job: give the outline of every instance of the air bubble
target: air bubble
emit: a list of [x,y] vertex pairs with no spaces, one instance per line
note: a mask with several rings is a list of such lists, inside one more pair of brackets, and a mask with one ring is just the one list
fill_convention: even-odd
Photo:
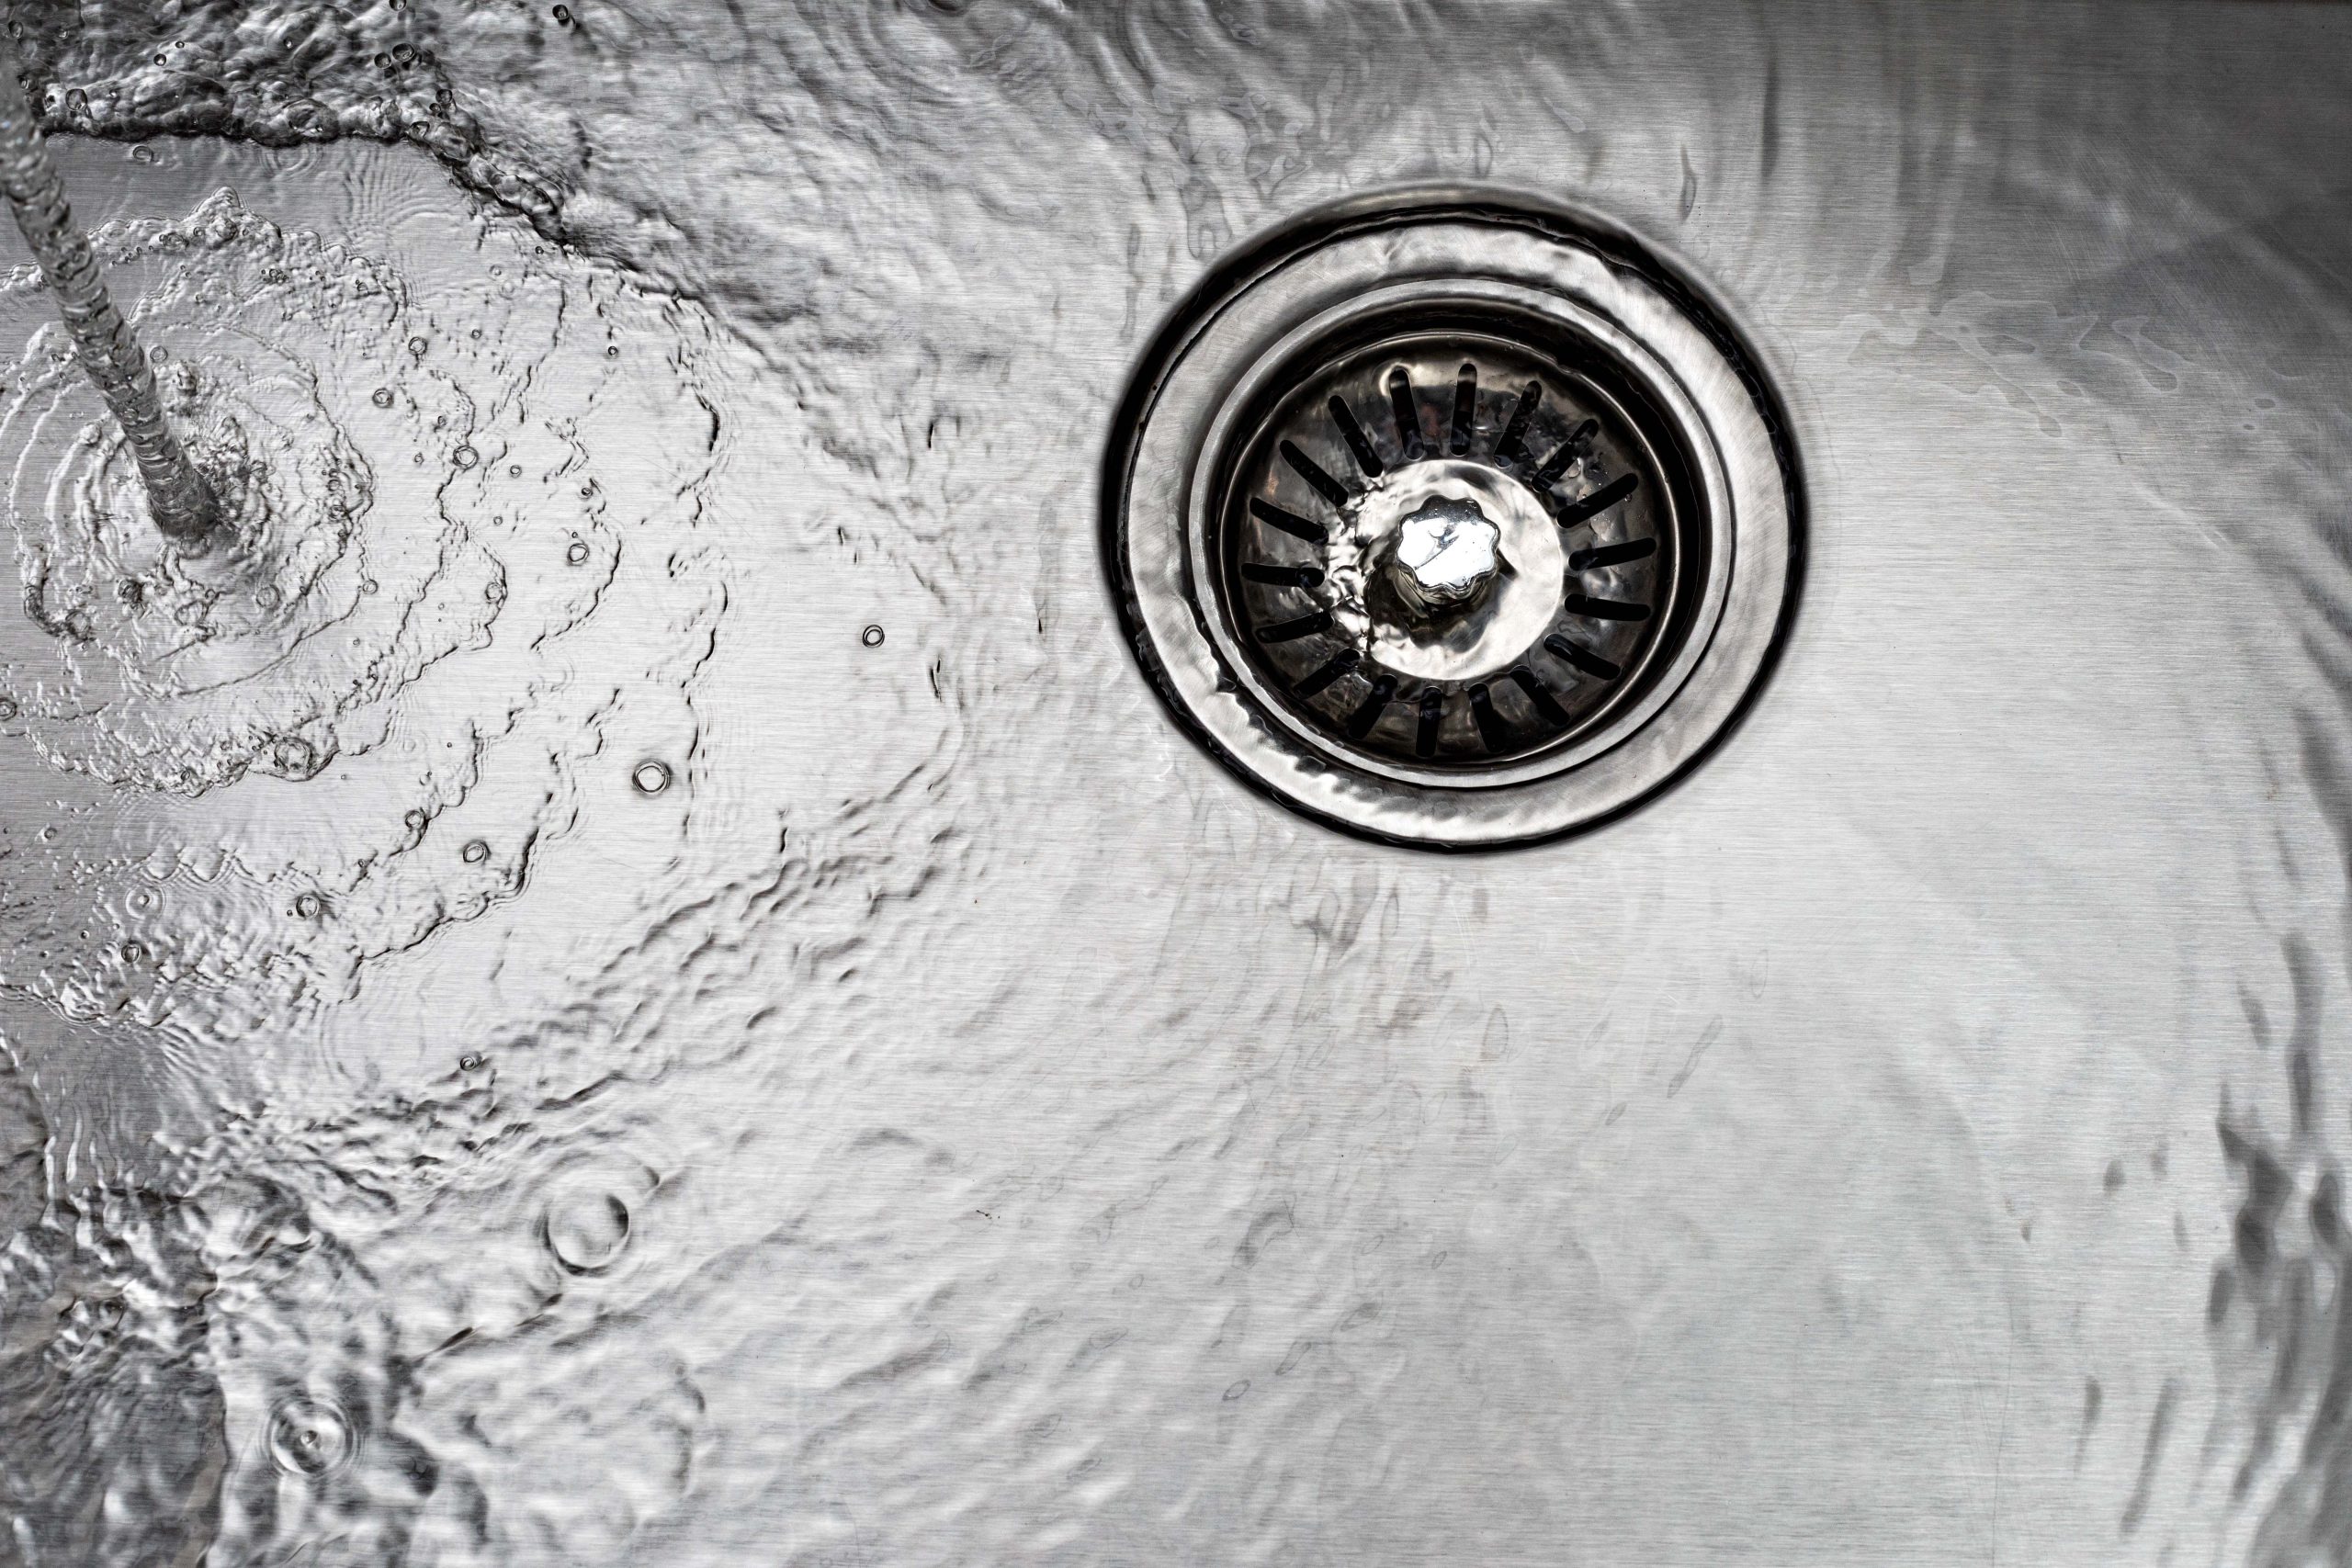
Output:
[[273,1461],[284,1473],[313,1481],[332,1474],[347,1463],[356,1445],[352,1425],[341,1408],[331,1400],[299,1396],[282,1402],[271,1415],[266,1444]]
[[585,563],[589,558],[591,551],[585,541],[575,537],[568,545],[565,554],[566,562],[575,566]]
[[429,815],[421,808],[412,807],[403,814],[403,824],[412,834],[421,834],[429,824]]
[[394,394],[390,388],[378,388],[371,395],[370,400],[377,408],[385,409],[391,407],[394,400]]
[[421,360],[426,353],[428,346],[428,341],[423,334],[410,337],[407,345],[412,355]]
[[477,839],[467,841],[460,852],[465,863],[478,864],[487,860],[490,853],[490,847],[483,840]]
[[9,698],[0,698],[0,723],[11,722],[17,717],[20,710],[16,701]]
[[130,151],[129,157],[134,162],[143,164],[153,164],[156,160],[156,155],[153,149],[145,144],[135,144]]
[[861,641],[866,648],[874,648],[881,646],[887,638],[884,628],[878,625],[867,625],[861,633]]
[[479,1070],[485,1063],[485,1057],[478,1053],[469,1053],[460,1056],[458,1063],[459,1070],[470,1073]]
[[673,777],[672,770],[666,763],[657,760],[650,759],[638,763],[631,774],[632,784],[641,794],[648,795],[659,795],[669,787]]
[[480,460],[477,452],[470,445],[461,444],[453,450],[452,458],[455,466],[460,469],[470,469]]
[[308,739],[299,737],[280,737],[272,746],[270,754],[272,761],[278,771],[290,776],[305,776],[316,771],[319,761],[317,749]]
[[556,21],[560,25],[569,26],[572,21],[572,14],[566,6],[559,4],[554,6],[552,14]]
[[297,895],[293,905],[294,912],[298,917],[306,920],[315,920],[322,917],[327,907],[322,896],[313,891],[306,891]]
[[574,1274],[594,1274],[612,1267],[629,1242],[631,1217],[626,1203],[611,1193],[589,1189],[560,1193],[551,1201],[541,1221],[541,1239],[564,1269]]

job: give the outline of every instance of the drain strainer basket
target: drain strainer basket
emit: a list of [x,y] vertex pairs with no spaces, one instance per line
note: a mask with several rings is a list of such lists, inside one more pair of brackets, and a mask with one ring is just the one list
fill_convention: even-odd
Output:
[[1552,218],[1450,203],[1334,218],[1258,253],[1212,279],[1159,337],[1131,390],[1105,480],[1107,541],[1126,630],[1145,669],[1180,717],[1243,778],[1317,819],[1369,837],[1436,848],[1487,848],[1567,833],[1636,804],[1696,760],[1729,723],[1765,667],[1788,605],[1796,561],[1792,478],[1762,383],[1726,333],[1670,276],[1613,238]]

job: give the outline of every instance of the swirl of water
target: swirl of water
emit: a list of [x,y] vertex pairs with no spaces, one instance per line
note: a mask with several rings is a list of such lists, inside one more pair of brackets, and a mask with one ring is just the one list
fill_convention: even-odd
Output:
[[[342,728],[399,690],[435,659],[481,636],[495,615],[497,564],[441,499],[474,424],[471,402],[446,372],[426,363],[401,283],[379,266],[256,219],[224,190],[183,221],[130,224],[102,237],[116,266],[200,257],[200,265],[166,265],[133,314],[158,357],[168,411],[218,490],[233,544],[194,555],[145,525],[134,454],[72,365],[57,332],[35,333],[0,410],[0,445],[16,455],[6,493],[28,618],[56,641],[44,660],[32,650],[8,660],[9,688],[28,736],[51,763],[111,783],[198,793],[257,769],[300,777],[320,771],[340,748]],[[0,284],[0,297],[37,286],[22,273]]]

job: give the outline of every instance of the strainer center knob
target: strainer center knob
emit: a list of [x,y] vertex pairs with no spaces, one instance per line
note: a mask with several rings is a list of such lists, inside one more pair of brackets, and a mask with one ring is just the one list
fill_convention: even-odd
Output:
[[1429,617],[1462,609],[1481,599],[1498,574],[1500,530],[1471,500],[1442,496],[1432,497],[1399,524],[1388,575],[1401,601],[1419,616]]

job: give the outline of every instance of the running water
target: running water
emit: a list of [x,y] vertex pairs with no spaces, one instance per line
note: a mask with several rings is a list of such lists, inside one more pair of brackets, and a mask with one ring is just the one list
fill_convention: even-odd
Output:
[[118,421],[144,485],[152,524],[187,547],[199,547],[220,523],[218,502],[206,479],[186,456],[164,415],[153,370],[109,295],[86,239],[74,225],[62,180],[48,155],[44,138],[21,91],[13,51],[0,43],[0,186],[68,328],[84,367]]
[[[0,1563],[53,1564],[1210,1562],[2333,1562],[2347,1552],[2343,1057],[2352,480],[2345,20],[2326,7],[1470,6],[1230,0],[328,6],[306,0],[136,11],[43,2],[17,7],[41,106],[56,143],[175,426],[253,526],[199,562],[134,525],[137,480],[32,272],[1,287],[0,455],[25,614],[0,617]],[[1235,788],[1170,725],[1116,637],[1097,547],[1098,463],[1133,361],[1174,299],[1255,231],[1370,189],[1474,180],[1591,205],[1687,263],[1786,392],[1814,541],[1794,636],[1753,716],[1684,788],[1600,834],[1519,854],[1432,860],[1335,839]]]

